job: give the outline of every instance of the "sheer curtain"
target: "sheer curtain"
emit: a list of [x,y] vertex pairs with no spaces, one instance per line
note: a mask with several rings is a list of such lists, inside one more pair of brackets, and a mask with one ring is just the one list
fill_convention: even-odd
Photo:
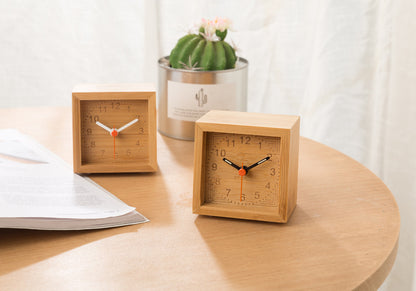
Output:
[[248,111],[302,115],[301,134],[337,149],[364,164],[383,180],[395,196],[400,208],[402,224],[399,251],[392,271],[382,288],[388,290],[416,290],[414,281],[416,240],[415,236],[416,220],[413,209],[416,205],[416,100],[416,40],[414,36],[416,29],[416,3],[411,0],[395,1],[389,0],[369,1],[357,0],[345,1],[325,0],[313,1],[287,0],[283,1],[215,0],[137,1],[95,0],[83,1],[43,0],[0,1],[0,106],[69,105],[71,88],[77,83],[88,82],[104,83],[123,82],[157,82],[157,59],[169,54],[179,37],[185,33],[187,26],[202,17],[224,16],[232,19],[235,28],[228,36],[239,48],[238,54],[250,61],[249,76]]

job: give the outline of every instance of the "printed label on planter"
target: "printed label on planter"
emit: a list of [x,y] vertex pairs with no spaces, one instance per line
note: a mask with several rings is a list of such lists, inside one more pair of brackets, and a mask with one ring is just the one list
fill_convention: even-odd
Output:
[[236,110],[236,87],[234,83],[216,84],[193,84],[170,81],[168,81],[168,117],[174,119],[186,121],[195,121],[211,110]]

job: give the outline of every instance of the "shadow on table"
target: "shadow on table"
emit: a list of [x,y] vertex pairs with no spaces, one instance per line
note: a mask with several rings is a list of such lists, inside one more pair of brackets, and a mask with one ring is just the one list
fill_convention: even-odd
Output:
[[0,276],[42,261],[55,256],[90,243],[117,235],[127,233],[133,233],[138,231],[144,224],[137,225],[133,225],[115,228],[97,230],[63,231],[29,230],[19,229],[0,229],[0,255],[2,262],[0,265]]
[[[338,252],[345,256],[345,261],[340,269],[349,268],[357,264],[357,258],[350,255],[348,250],[339,245],[336,239],[327,238],[332,235],[323,228],[310,227],[314,220],[303,209],[298,206],[288,224],[281,224],[202,216],[196,218],[195,223],[201,235],[219,264],[222,270],[234,288],[255,289],[269,289],[280,290],[309,288],[316,289],[328,288],[328,282],[341,275],[339,271],[339,266],[332,263],[340,260],[333,260],[328,253]],[[341,279],[332,286],[346,288]],[[321,244],[321,240],[327,243]]]
[[[124,233],[137,232],[142,226],[142,224],[99,230],[67,231],[48,231],[9,229],[0,229],[0,257],[2,262],[0,266],[0,276],[39,262],[90,243]],[[172,216],[169,201],[173,185],[177,182],[181,186],[178,178],[181,174],[174,170],[177,166],[168,162],[172,159],[170,155],[176,155],[181,150],[190,150],[173,141],[173,148],[167,149],[173,152],[167,157],[159,159],[159,170],[154,173],[96,174],[87,176],[127,204],[134,207],[139,212],[149,219],[153,227],[172,223]],[[192,159],[182,161],[187,166],[191,167]]]
[[193,168],[193,162],[194,154],[193,156],[194,146],[194,141],[188,141],[180,140],[172,138],[159,134],[159,140],[164,141],[158,143],[158,158],[163,158],[164,154],[166,154],[166,150],[169,151],[169,162],[175,162],[175,166],[179,165],[184,168],[191,169]]
[[159,171],[152,173],[134,173],[112,174],[95,174],[89,176],[92,180],[111,193],[128,205],[136,208],[136,210],[150,220],[153,226],[170,224],[172,220],[171,207],[169,203],[169,195],[170,190],[167,181],[167,175],[162,175],[159,162]]

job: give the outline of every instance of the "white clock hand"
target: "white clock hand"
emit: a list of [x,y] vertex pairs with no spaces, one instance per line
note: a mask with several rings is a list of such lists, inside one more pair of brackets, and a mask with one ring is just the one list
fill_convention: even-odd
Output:
[[111,129],[100,122],[98,121],[96,121],[96,124],[106,130],[111,134],[112,130],[113,129]]
[[118,133],[119,132],[120,132],[125,129],[137,122],[138,122],[138,119],[137,118],[128,123],[118,129],[116,129]]

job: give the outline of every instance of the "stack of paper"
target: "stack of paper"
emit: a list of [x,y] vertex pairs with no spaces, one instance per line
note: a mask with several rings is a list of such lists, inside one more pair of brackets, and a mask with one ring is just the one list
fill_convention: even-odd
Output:
[[71,168],[66,165],[61,159],[33,140],[15,130],[7,129],[0,131],[0,228],[17,228],[55,230],[70,230],[106,228],[147,222],[148,220],[133,208],[127,205],[88,178],[82,177],[73,173]]

